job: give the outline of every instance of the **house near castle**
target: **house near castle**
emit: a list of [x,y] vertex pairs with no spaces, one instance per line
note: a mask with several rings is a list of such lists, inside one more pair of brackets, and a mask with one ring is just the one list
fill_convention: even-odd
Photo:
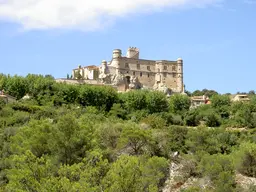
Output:
[[79,79],[95,80],[98,79],[99,75],[99,69],[98,67],[94,65],[90,65],[90,66],[83,67],[79,66],[77,69],[73,69],[72,73],[72,77]]
[[245,102],[250,101],[250,99],[248,95],[246,94],[238,94],[234,95],[231,95],[231,101],[236,102],[236,101]]
[[196,108],[202,105],[206,104],[210,104],[211,102],[208,96],[202,95],[204,96],[194,96],[190,98],[191,100],[191,104],[190,108],[193,109],[191,108]]
[[182,93],[184,91],[183,78],[183,60],[180,58],[174,61],[164,60],[157,60],[141,59],[139,56],[140,53],[138,48],[130,47],[127,51],[126,56],[122,56],[122,51],[119,49],[114,49],[112,55],[112,59],[108,62],[104,60],[101,63],[100,67],[92,66],[82,67],[80,66],[72,71],[72,78],[77,79],[98,80],[99,84],[111,85],[117,87],[118,90],[123,91],[134,89],[139,89],[143,88],[148,89],[158,90],[166,92]]

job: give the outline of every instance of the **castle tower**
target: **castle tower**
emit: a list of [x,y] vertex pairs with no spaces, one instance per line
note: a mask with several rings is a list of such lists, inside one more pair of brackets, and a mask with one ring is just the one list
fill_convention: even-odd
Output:
[[107,61],[106,60],[102,60],[101,65],[102,69],[101,67],[102,73],[106,74],[107,72]]
[[119,74],[120,72],[120,59],[122,56],[122,51],[119,49],[115,49],[113,50],[112,61],[112,66],[116,68],[116,74]]
[[184,89],[183,82],[183,60],[180,58],[178,58],[177,61],[177,91],[181,93],[183,92],[183,87]]
[[139,59],[139,49],[135,47],[129,47],[127,51],[127,53],[126,57],[129,58]]
[[163,80],[163,74],[162,74],[164,70],[164,68],[163,61],[156,61],[155,70],[156,74],[155,78],[155,82],[158,84],[161,84]]

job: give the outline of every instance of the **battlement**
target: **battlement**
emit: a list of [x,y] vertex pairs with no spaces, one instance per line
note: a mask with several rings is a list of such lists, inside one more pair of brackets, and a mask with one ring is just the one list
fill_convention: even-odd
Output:
[[127,51],[127,53],[126,57],[129,58],[139,59],[139,49],[135,47],[129,47]]

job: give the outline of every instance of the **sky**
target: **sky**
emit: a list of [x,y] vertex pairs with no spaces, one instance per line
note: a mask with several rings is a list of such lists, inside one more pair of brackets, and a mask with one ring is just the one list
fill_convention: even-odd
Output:
[[167,60],[175,60],[181,56],[184,63],[184,83],[188,91],[200,90],[205,88],[215,90],[221,93],[247,92],[251,90],[256,90],[256,0],[71,0],[0,0],[0,73],[25,76],[29,73],[38,74],[50,74],[57,78],[65,78],[75,68],[79,65],[85,66],[90,65],[100,65],[101,60],[110,60],[113,49],[120,48],[124,55],[129,46],[140,48],[140,57],[144,59]]

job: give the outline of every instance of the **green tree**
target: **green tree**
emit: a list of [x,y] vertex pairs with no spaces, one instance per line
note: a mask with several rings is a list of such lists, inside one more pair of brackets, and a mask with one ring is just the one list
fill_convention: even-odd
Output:
[[155,114],[151,114],[141,120],[141,122],[146,124],[151,125],[149,126],[153,129],[161,129],[165,128],[167,124],[166,120],[159,115]]
[[122,119],[126,119],[127,111],[122,107],[120,103],[114,103],[110,111],[109,110],[109,115],[115,117],[121,118]]
[[230,97],[227,95],[213,95],[211,99],[211,106],[215,109],[216,109],[218,113],[219,113],[222,118],[228,118],[229,116],[230,111],[231,101]]
[[26,82],[25,78],[24,78],[20,76],[14,75],[16,76],[10,77],[8,78],[6,84],[6,89],[5,91],[12,96],[16,97],[17,99],[21,99],[26,93],[28,88]]
[[60,118],[57,123],[55,128],[54,128],[52,140],[52,147],[51,149],[53,153],[57,155],[57,158],[61,163],[66,164],[71,164],[75,163],[79,161],[84,157],[85,157],[87,150],[93,149],[89,137],[91,134],[91,129],[86,125],[81,125],[75,118],[75,117],[70,114],[68,114],[61,117]]
[[124,127],[124,128],[121,135],[120,142],[120,146],[131,150],[130,154],[137,155],[144,153],[142,152],[147,150],[145,149],[150,147],[151,139],[150,131],[148,130],[144,130],[137,126],[131,124],[131,126]]
[[112,108],[113,104],[118,102],[118,97],[117,93],[112,87],[108,86],[96,86],[86,85],[82,85],[79,95],[78,100],[79,103],[84,106],[94,106],[98,108],[99,109],[104,109],[107,111],[108,111]]
[[156,91],[151,91],[147,93],[146,98],[147,108],[150,113],[153,113],[164,112],[168,111],[169,106],[168,103],[166,96],[164,93]]
[[177,94],[172,96],[171,95],[169,103],[170,107],[170,111],[173,113],[178,114],[183,114],[187,111],[189,110],[190,105],[191,101],[190,103],[190,98],[188,96],[184,95],[179,95]]
[[130,91],[125,93],[121,93],[120,96],[120,97],[123,103],[124,101],[124,106],[130,111],[134,111],[139,110],[146,109],[147,104],[146,103],[146,95],[148,92],[141,90],[136,90],[134,91]]
[[245,142],[247,143],[242,143],[237,152],[235,152],[234,156],[236,164],[236,167],[239,172],[247,176],[252,177],[256,177],[256,145],[255,143],[251,143]]
[[229,192],[233,192],[235,187],[235,172],[233,163],[229,155],[223,155],[215,154],[213,155],[207,155],[203,157],[200,163],[199,168],[203,176],[208,176],[211,180],[214,185],[215,189],[216,192],[224,192],[222,191]]
[[149,192],[158,191],[164,179],[165,179],[168,168],[168,163],[164,158],[154,157],[147,159],[137,157],[133,156],[122,155],[116,162],[112,164],[109,171],[103,181],[104,185],[104,191],[109,192],[116,192],[114,191],[127,192],[142,191]]
[[15,155],[10,158],[11,164],[12,165],[10,170],[8,170],[7,175],[9,182],[6,187],[7,191],[43,191],[48,179],[54,174],[56,170],[47,157],[44,157],[38,158],[31,153],[30,151],[26,151],[24,155]]

